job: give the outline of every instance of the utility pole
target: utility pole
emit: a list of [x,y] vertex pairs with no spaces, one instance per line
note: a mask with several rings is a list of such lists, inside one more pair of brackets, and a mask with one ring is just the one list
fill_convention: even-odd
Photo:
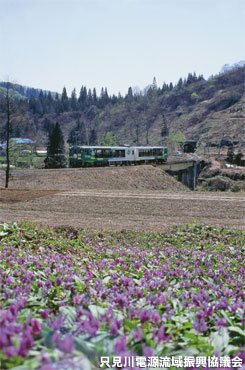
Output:
[[6,167],[5,184],[5,188],[9,188],[8,187],[10,172],[10,161],[9,150],[10,132],[10,106],[9,87],[9,83],[7,83],[6,101],[7,109],[7,129],[6,148]]

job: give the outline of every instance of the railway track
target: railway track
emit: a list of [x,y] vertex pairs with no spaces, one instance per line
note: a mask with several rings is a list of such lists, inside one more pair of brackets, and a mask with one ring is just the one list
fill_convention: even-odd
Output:
[[[126,165],[121,166],[110,165],[110,166],[101,167],[97,167],[75,168],[70,168],[48,169],[18,169],[12,170],[10,171],[10,175],[12,178],[32,174],[41,174],[39,173],[47,174],[51,174],[60,172],[64,172],[87,171],[101,171],[109,169],[111,170],[118,169],[124,169],[127,167],[131,167],[129,166],[124,166]],[[164,167],[164,165],[168,165],[184,163],[189,163],[193,162],[193,159],[184,160],[182,159],[178,160],[174,159],[176,160],[167,161],[166,163],[162,164],[155,164],[152,166],[159,167]],[[0,176],[5,176],[5,172],[4,170],[0,170]],[[143,165],[139,165],[137,166],[141,166]]]

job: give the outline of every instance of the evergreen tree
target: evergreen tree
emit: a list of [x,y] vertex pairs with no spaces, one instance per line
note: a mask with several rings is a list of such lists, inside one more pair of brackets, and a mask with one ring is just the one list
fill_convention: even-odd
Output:
[[118,99],[116,95],[114,93],[111,98],[111,100],[112,104],[116,104],[118,101]]
[[50,113],[54,113],[55,109],[54,104],[54,100],[50,91],[49,90],[47,97],[47,112]]
[[76,109],[77,111],[77,102],[76,89],[74,88],[71,94],[70,105],[71,106],[71,110],[75,111]]
[[93,88],[93,105],[97,106],[98,100],[96,90],[97,89]]
[[86,108],[87,102],[87,90],[85,86],[84,87],[82,86],[80,90],[80,92],[78,100],[78,109],[82,111]]
[[64,111],[68,111],[69,109],[69,101],[67,93],[66,88],[64,87],[62,92],[61,99],[62,110]]
[[89,140],[89,145],[97,145],[98,141],[97,134],[95,130],[96,129],[92,129],[90,133]]
[[54,103],[55,111],[56,113],[60,113],[62,111],[61,106],[60,98],[59,97],[58,93],[56,93]]
[[162,115],[162,125],[161,136],[164,137],[168,136],[169,134],[169,128],[168,130],[166,119],[164,115]]
[[45,160],[45,168],[64,168],[66,165],[65,150],[64,143],[64,139],[62,131],[58,122],[57,121],[52,131],[49,136],[48,144],[47,149],[47,157]]
[[30,111],[34,114],[36,113],[36,100],[32,95],[29,100],[29,107]]
[[128,92],[125,98],[127,101],[132,102],[133,100],[133,92],[132,87],[129,87],[128,90]]
[[49,137],[54,128],[54,123],[49,120],[49,119],[45,117],[44,121],[43,122],[43,130],[47,132],[48,134]]
[[177,84],[177,87],[179,90],[182,89],[184,85],[183,80],[184,79],[180,78]]
[[238,152],[236,155],[234,160],[235,164],[237,164],[239,167],[242,163],[242,160],[243,154],[240,148]]
[[230,146],[229,147],[227,153],[227,159],[226,157],[227,162],[233,164],[234,162],[234,160],[235,158],[233,145],[232,145]]
[[87,101],[87,105],[89,108],[92,104],[93,106],[93,98],[92,93],[90,88],[88,90]]
[[70,145],[86,145],[87,143],[87,137],[85,124],[83,121],[81,122],[78,120],[75,127],[72,129],[71,130],[69,134],[68,140],[67,140]]

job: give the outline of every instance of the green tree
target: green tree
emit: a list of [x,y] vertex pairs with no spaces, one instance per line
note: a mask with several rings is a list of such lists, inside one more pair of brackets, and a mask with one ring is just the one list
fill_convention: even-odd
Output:
[[62,131],[58,122],[57,121],[49,137],[47,149],[47,157],[45,160],[45,168],[64,168],[66,165],[65,150],[64,143],[64,139]]
[[164,115],[162,115],[162,123],[161,136],[164,137],[168,136],[169,132],[169,130],[167,124],[166,119]]
[[235,159],[235,157],[233,145],[229,146],[227,153],[227,159],[226,157],[227,162],[233,164]]
[[78,120],[75,127],[71,129],[70,133],[69,134],[68,140],[67,140],[70,145],[86,145],[87,143],[87,136],[85,124],[83,121],[81,122]]
[[199,97],[197,93],[195,92],[194,91],[191,95],[191,100],[195,102]]
[[61,97],[61,103],[63,111],[68,111],[69,109],[69,100],[66,89],[64,86]]
[[97,145],[98,141],[97,134],[95,130],[96,129],[92,129],[89,136],[89,145]]
[[71,110],[75,111],[76,109],[77,111],[77,101],[76,90],[75,88],[72,90],[70,102]]
[[9,152],[10,162],[15,166],[17,166],[17,162],[19,157],[20,157],[21,145],[13,140],[14,139],[10,139],[9,146]]
[[104,135],[102,136],[101,145],[104,146],[116,146],[118,145],[118,141],[116,137],[114,136],[112,132],[108,131],[110,132],[108,132]]
[[239,166],[241,165],[242,161],[243,154],[240,148],[239,150],[235,157],[234,162],[236,164]]
[[178,150],[183,144],[186,140],[186,138],[183,132],[179,130],[177,132],[173,133],[171,133],[168,137],[168,145],[172,151]]
[[86,107],[87,103],[87,90],[86,86],[82,86],[80,90],[80,92],[78,100],[78,106],[79,110],[83,111]]

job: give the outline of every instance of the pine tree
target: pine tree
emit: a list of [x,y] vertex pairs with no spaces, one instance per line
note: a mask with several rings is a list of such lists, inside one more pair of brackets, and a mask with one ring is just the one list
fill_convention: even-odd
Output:
[[80,90],[80,92],[78,100],[78,109],[82,111],[86,108],[87,102],[87,91],[86,86],[82,86]]
[[164,137],[168,136],[169,132],[169,128],[168,130],[166,119],[164,115],[162,115],[162,125],[161,136]]
[[179,90],[182,89],[184,85],[183,80],[184,79],[180,78],[177,84],[177,87]]
[[93,98],[92,93],[90,87],[88,90],[87,100],[87,104],[89,108],[93,103]]
[[128,90],[128,92],[125,98],[127,101],[132,102],[133,100],[133,92],[132,87],[129,87]]
[[55,109],[54,104],[54,100],[50,91],[49,90],[47,97],[47,109],[48,113],[54,113]]
[[234,149],[233,146],[229,146],[227,153],[227,159],[226,157],[227,162],[233,164],[234,162],[235,157],[234,153]]
[[85,123],[82,121],[81,123],[78,119],[76,126],[73,128],[71,130],[69,134],[68,140],[67,140],[70,145],[86,145],[87,143],[87,137]]
[[63,111],[68,111],[69,109],[69,101],[66,89],[64,86],[61,97],[61,102]]
[[243,154],[240,148],[238,152],[236,155],[234,160],[235,164],[237,164],[239,167],[242,163],[242,160]]
[[52,131],[49,136],[48,144],[47,149],[47,157],[45,160],[45,168],[64,168],[66,165],[65,150],[64,143],[64,139],[62,131],[58,122],[57,121]]
[[96,90],[97,89],[93,88],[93,105],[97,106],[98,100]]
[[97,145],[98,141],[97,134],[95,130],[96,129],[92,129],[90,133],[89,140],[89,145]]
[[71,110],[75,111],[76,109],[77,111],[77,102],[76,89],[74,88],[71,94],[70,105],[71,106]]

